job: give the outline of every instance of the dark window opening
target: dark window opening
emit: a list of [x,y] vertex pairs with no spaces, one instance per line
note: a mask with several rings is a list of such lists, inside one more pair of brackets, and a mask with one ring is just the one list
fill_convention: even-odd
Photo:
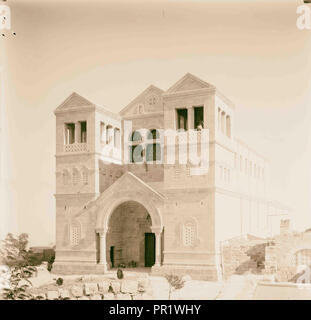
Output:
[[187,109],[177,109],[177,129],[180,130],[187,130],[188,114]]
[[85,121],[81,122],[80,121],[81,131],[81,143],[86,143],[87,141],[87,122]]
[[141,141],[142,139],[142,137],[139,131],[134,131],[131,136],[130,140],[133,141]]
[[139,163],[143,162],[143,147],[140,145],[133,145],[135,146],[130,146],[130,159],[131,163]]
[[160,137],[159,131],[155,129],[153,129],[149,131],[148,134],[147,139],[151,139],[149,140],[154,139],[152,140],[156,139],[159,139]]
[[194,128],[200,130],[204,128],[204,108],[202,107],[194,107]]
[[159,143],[156,143],[152,144],[148,144],[146,147],[146,161],[160,161],[161,159],[161,147]]
[[65,124],[65,144],[73,144],[75,141],[75,124],[73,123],[67,123],[69,124]]
[[116,128],[114,130],[114,147],[118,149],[120,148],[120,129]]

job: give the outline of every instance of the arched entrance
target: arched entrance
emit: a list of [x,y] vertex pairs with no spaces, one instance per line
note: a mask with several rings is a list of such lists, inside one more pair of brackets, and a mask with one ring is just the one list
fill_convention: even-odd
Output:
[[109,267],[118,267],[122,265],[129,267],[150,267],[154,265],[155,261],[155,236],[151,229],[152,225],[151,217],[145,207],[139,203],[134,201],[128,201],[119,205],[111,214],[108,224],[108,230],[106,242],[107,244],[107,262]]
[[112,267],[117,267],[121,263],[127,266],[136,261],[136,266],[161,266],[161,260],[162,250],[161,243],[163,226],[161,216],[159,211],[159,207],[154,205],[158,202],[161,206],[161,199],[155,192],[151,193],[144,185],[145,193],[141,192],[127,191],[125,195],[118,197],[119,193],[117,192],[104,195],[98,205],[96,228],[99,240],[99,259],[98,263],[103,266],[104,271]]

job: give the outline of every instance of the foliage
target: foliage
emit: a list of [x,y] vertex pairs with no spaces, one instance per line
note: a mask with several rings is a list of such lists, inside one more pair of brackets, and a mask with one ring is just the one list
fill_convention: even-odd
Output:
[[122,269],[119,268],[117,271],[117,278],[119,279],[123,279],[124,277],[124,275]]
[[55,260],[55,252],[54,255],[50,256],[48,261],[47,270],[50,271],[52,270],[53,264]]
[[59,278],[56,280],[56,284],[59,286],[61,286],[63,283],[63,278]]
[[28,239],[28,235],[24,233],[19,235],[16,239],[10,232],[2,242],[2,246],[0,251],[3,261],[10,269],[11,276],[10,279],[10,288],[3,289],[4,293],[3,294],[4,299],[8,299],[13,300],[22,299],[22,300],[31,298],[30,294],[25,291],[32,285],[29,279],[36,271],[35,267],[30,265],[29,251],[27,251]]
[[184,285],[185,281],[184,281],[182,276],[171,274],[166,274],[165,277],[169,284],[169,299],[170,301],[172,291],[175,291],[184,287]]
[[[53,259],[55,259],[55,250],[53,249],[44,249],[43,252],[43,261],[47,261],[47,262]],[[53,261],[54,263],[54,260]]]
[[124,263],[120,263],[118,266],[118,268],[126,268],[126,265]]
[[27,259],[30,266],[38,266],[42,264],[43,259],[43,255],[40,253],[35,253],[30,251],[29,250]]

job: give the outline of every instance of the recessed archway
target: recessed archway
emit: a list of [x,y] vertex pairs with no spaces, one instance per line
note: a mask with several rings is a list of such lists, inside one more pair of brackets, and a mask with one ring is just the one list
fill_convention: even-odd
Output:
[[145,207],[139,203],[134,201],[126,201],[115,208],[110,216],[108,223],[108,231],[106,241],[107,250],[106,248],[107,263],[109,267],[118,267],[122,266],[129,267],[151,267],[155,262],[155,237],[153,232],[152,234],[152,222],[151,217]]

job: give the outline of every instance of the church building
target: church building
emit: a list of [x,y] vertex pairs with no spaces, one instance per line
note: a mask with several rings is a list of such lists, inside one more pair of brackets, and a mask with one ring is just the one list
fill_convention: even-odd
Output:
[[[189,275],[193,278],[216,280],[221,278],[221,242],[231,238],[243,235],[269,236],[273,231],[274,220],[287,214],[287,208],[270,200],[268,193],[269,162],[253,148],[249,147],[235,136],[235,105],[214,86],[188,73],[166,91],[151,85],[117,114],[91,102],[76,93],[71,94],[55,111],[56,122],[56,257],[52,272],[60,274],[81,274],[104,273],[111,268],[124,267],[149,267],[154,274],[176,273]],[[198,154],[198,162],[190,161],[193,154]]]

